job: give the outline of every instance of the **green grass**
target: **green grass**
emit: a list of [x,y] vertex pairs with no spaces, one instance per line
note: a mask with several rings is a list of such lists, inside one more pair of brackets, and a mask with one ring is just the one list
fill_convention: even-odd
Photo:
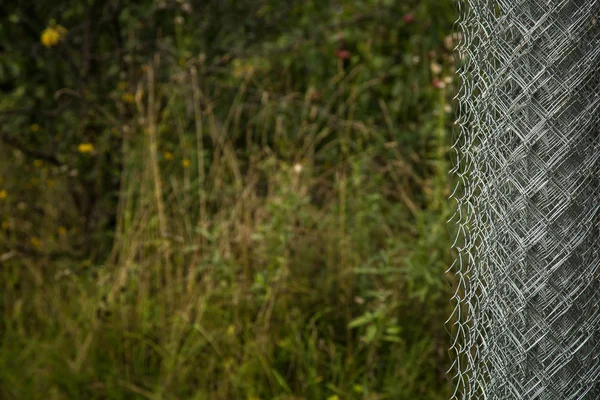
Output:
[[[261,62],[249,57],[235,64],[217,80],[207,79],[201,63],[155,58],[129,87],[137,97],[126,99],[130,120],[111,119],[90,154],[70,154],[77,162],[71,170],[33,161],[11,147],[0,146],[1,176],[8,195],[0,201],[0,244],[0,399],[309,399],[445,399],[451,393],[447,379],[449,338],[443,325],[450,312],[450,290],[443,276],[450,262],[446,201],[448,191],[446,155],[451,118],[448,108],[451,89],[435,87],[430,81],[452,74],[452,63],[442,41],[432,41],[437,54],[428,55],[420,43],[408,45],[397,78],[396,94],[390,94],[386,75],[373,70],[377,57],[361,59],[344,68],[342,61],[334,61],[335,70],[318,85],[299,77],[295,66],[278,59],[263,71]],[[117,172],[119,191],[105,194],[116,216],[113,227],[96,230],[91,240],[83,241],[85,223],[68,194],[75,174],[88,174],[91,188],[117,155],[123,160]],[[379,41],[364,44],[363,54],[376,53]],[[429,70],[432,60],[443,59],[443,72]],[[437,3],[430,1],[419,9],[418,18]],[[104,119],[105,108],[92,115]]]

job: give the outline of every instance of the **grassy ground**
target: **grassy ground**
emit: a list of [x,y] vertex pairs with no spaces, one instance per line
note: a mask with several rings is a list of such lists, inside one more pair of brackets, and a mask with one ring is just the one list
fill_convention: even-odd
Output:
[[[10,146],[0,147],[2,178],[0,280],[0,399],[331,399],[447,399],[450,389],[447,379],[449,337],[442,326],[449,313],[449,289],[442,275],[449,264],[446,199],[448,194],[446,153],[451,119],[449,105],[452,64],[447,45],[436,37],[429,45],[407,45],[396,94],[377,95],[372,92],[389,87],[388,75],[373,73],[372,60],[364,57],[347,65],[343,53],[332,61],[333,70],[318,84],[294,79],[294,67],[286,64],[263,71],[258,60],[236,62],[215,85],[197,58],[169,60],[158,56],[143,66],[137,79],[127,82],[121,100],[131,116],[126,122],[118,118],[90,148],[79,148],[76,167],[66,169],[28,158]],[[119,179],[114,226],[99,231],[90,248],[81,249],[82,227],[69,192],[73,176],[100,171],[115,143],[123,161],[117,173]],[[419,7],[417,17],[436,8],[433,1]],[[93,245],[108,240],[111,251]],[[414,35],[428,35],[424,25]]]

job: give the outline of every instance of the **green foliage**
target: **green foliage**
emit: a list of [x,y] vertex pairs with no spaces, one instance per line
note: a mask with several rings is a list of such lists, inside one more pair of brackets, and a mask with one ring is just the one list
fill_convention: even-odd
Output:
[[21,2],[8,5],[0,18],[0,244],[0,399],[68,398],[235,399],[442,399],[450,393],[446,379],[448,338],[442,325],[448,314],[449,290],[442,276],[448,264],[446,154],[453,63],[448,39],[454,14],[451,1],[334,1],[109,1]]

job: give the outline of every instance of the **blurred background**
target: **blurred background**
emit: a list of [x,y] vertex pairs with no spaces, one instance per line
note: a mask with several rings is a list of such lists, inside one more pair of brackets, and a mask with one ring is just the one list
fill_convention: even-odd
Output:
[[447,198],[449,194],[447,150],[451,139],[453,59],[451,30],[456,14],[451,0],[66,0],[4,1],[0,15],[0,390],[1,399],[185,399],[247,400],[446,399],[452,391],[448,379],[450,338],[443,326],[450,312],[451,288],[443,274],[450,264]]

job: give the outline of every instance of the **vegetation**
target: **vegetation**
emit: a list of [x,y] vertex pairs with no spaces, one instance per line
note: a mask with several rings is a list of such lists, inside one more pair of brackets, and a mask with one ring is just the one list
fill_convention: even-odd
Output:
[[222,0],[186,1],[66,0],[58,2],[25,0],[4,5],[0,27],[0,399],[328,399],[444,399],[451,393],[447,378],[449,338],[442,325],[450,313],[450,290],[444,278],[450,255],[445,222],[448,190],[446,153],[452,120],[450,106],[453,63],[450,36],[454,12],[451,0]]

